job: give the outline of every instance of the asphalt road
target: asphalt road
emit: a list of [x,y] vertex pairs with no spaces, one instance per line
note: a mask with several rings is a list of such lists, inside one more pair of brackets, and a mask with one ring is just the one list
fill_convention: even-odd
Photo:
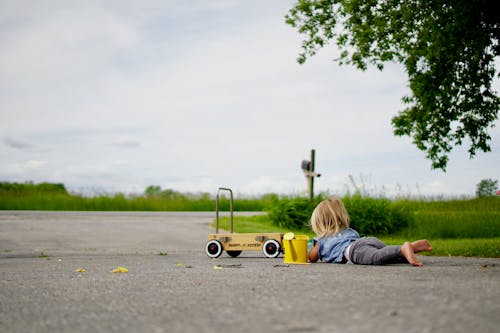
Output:
[[[203,249],[215,213],[96,213],[0,212],[0,332],[256,332],[498,332],[500,321],[500,259],[478,258],[422,257],[425,267],[418,268],[407,265],[373,266],[319,264],[305,265],[283,265],[283,258],[267,259],[259,252],[247,252],[234,259],[225,254],[214,260],[205,255]],[[118,266],[127,267],[128,273],[111,273]],[[86,272],[75,272],[82,267]]]

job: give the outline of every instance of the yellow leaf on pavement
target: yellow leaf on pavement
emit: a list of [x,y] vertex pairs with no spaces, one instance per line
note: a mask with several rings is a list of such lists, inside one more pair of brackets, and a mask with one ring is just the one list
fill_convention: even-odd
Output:
[[114,273],[127,273],[128,271],[128,269],[124,267],[120,267],[121,266],[117,267],[118,268],[112,270],[111,272]]

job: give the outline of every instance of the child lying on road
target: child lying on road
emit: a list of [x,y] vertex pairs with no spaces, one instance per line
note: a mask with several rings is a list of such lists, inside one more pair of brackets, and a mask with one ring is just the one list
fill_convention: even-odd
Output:
[[416,257],[415,253],[426,251],[432,251],[432,247],[427,240],[419,240],[412,242],[406,242],[400,246],[387,246],[375,237],[366,237],[360,238],[358,232],[349,227],[349,216],[342,201],[337,198],[332,198],[321,201],[313,212],[311,218],[312,229],[317,236],[314,240],[314,245],[308,253],[308,258],[311,263],[320,260],[333,263],[350,263],[366,265],[377,265],[406,262],[414,266],[423,266],[423,263]]

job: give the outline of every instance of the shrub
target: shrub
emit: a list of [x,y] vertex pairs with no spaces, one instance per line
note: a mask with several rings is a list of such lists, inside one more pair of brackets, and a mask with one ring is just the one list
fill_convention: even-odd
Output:
[[268,215],[272,223],[280,227],[292,230],[297,230],[309,228],[309,223],[312,212],[316,206],[323,198],[322,196],[318,196],[311,201],[307,198],[297,197],[292,198],[288,197],[280,198],[275,198],[269,209]]
[[357,230],[361,235],[372,234],[387,234],[391,228],[390,223],[391,223],[389,209],[389,201],[386,199],[378,199],[366,197],[362,197],[361,195],[346,196],[343,200],[350,217],[351,223],[351,227]]
[[[347,196],[342,199],[350,216],[351,223],[351,227],[355,229],[362,235],[386,235],[402,229],[406,227],[411,219],[412,215],[409,205],[402,201],[391,201],[385,198],[378,198],[366,197],[359,194]],[[308,199],[299,197],[275,199],[268,213],[270,220],[277,226],[293,230],[310,228],[310,219],[312,212],[318,203],[324,199],[325,195],[319,195],[311,203]]]
[[412,213],[408,205],[401,201],[392,201],[386,198],[378,198],[361,196],[360,194],[343,197],[343,201],[350,216],[351,223],[351,227],[356,230],[362,235],[389,235],[406,227],[411,219]]

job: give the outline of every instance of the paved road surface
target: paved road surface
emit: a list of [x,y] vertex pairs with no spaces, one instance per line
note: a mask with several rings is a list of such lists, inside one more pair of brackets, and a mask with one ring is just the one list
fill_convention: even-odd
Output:
[[[214,213],[94,213],[0,212],[0,332],[255,332],[498,332],[500,321],[500,259],[423,257],[425,268],[416,268],[405,265],[380,266],[335,265],[322,263],[310,265],[283,265],[283,258],[268,259],[258,252],[248,252],[237,258],[231,258],[224,254],[217,260],[209,259],[202,251]],[[117,265],[129,268],[129,273],[110,273]],[[84,273],[74,272],[79,268],[86,268]]]
[[0,237],[2,254],[10,256],[14,253],[27,256],[40,255],[41,252],[53,255],[73,255],[112,254],[116,255],[133,254],[150,254],[168,251],[198,251],[202,250],[210,229],[209,224],[215,219],[215,213],[211,212],[83,212],[0,212]]

